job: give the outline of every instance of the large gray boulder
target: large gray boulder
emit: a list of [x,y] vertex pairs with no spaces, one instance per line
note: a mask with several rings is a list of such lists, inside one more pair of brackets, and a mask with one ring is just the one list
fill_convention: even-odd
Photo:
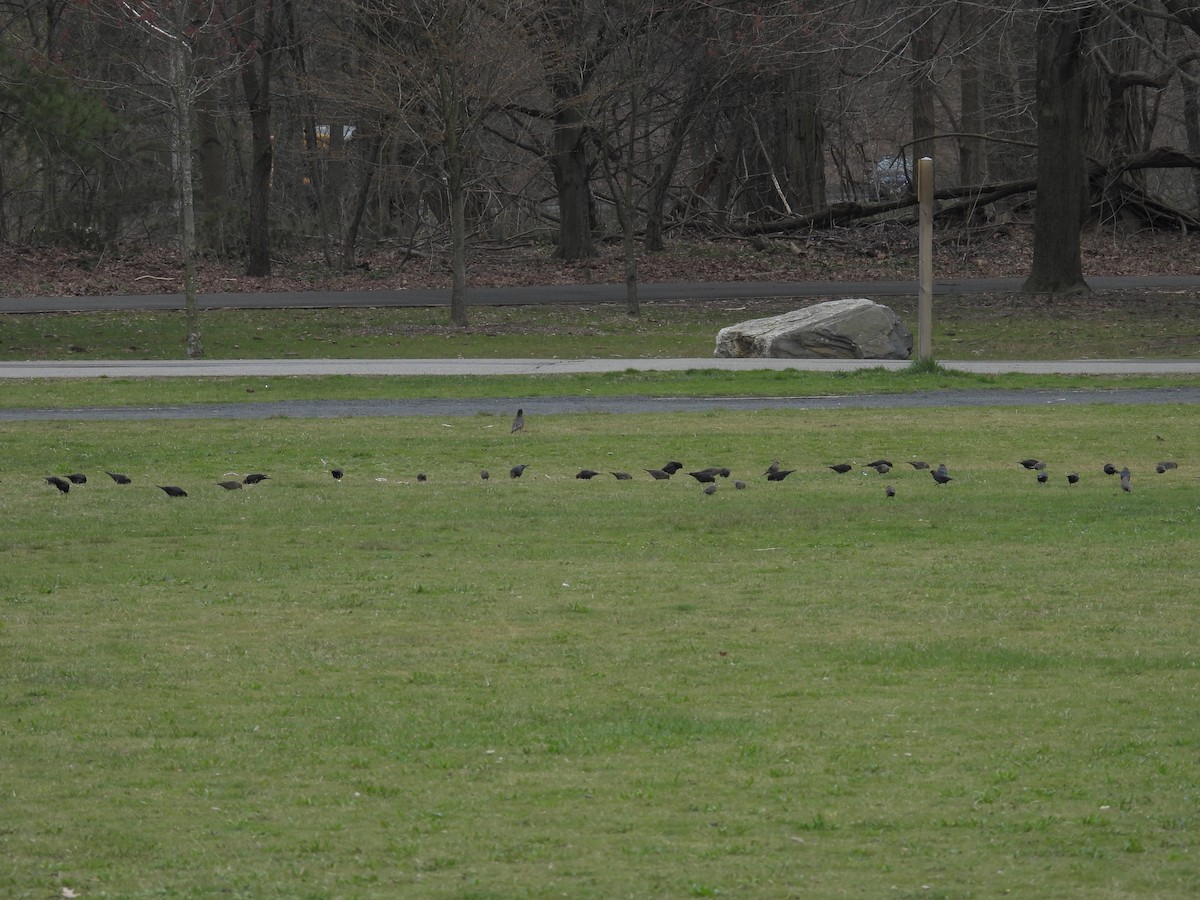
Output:
[[773,317],[750,320],[724,328],[717,334],[715,356],[733,358],[758,357],[812,359],[907,359],[912,355],[913,335],[891,308],[864,298],[852,298],[825,302]]

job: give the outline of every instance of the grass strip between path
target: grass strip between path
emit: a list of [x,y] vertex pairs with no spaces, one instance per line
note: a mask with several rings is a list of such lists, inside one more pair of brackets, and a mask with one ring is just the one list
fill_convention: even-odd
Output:
[[0,407],[17,408],[175,405],[193,403],[247,403],[292,400],[452,399],[590,396],[784,397],[853,394],[886,394],[928,390],[1005,389],[1104,390],[1118,388],[1194,387],[1200,384],[1200,376],[1122,376],[980,375],[943,370],[925,374],[879,368],[840,373],[762,370],[746,372],[703,370],[672,372],[628,370],[622,373],[531,376],[301,377],[173,378],[156,379],[112,378],[10,380],[0,395]]
[[[1065,408],[543,416],[515,436],[489,418],[304,420],[6,424],[0,476],[0,724],[5,760],[0,892],[10,896],[424,896],[862,896],[1193,897],[1200,892],[1196,619],[1200,501],[1191,406]],[[677,457],[689,468],[728,465],[747,488],[722,480],[711,497],[684,474],[658,483],[642,472]],[[955,481],[940,487],[905,461],[946,462]],[[1130,494],[1098,470],[1109,459],[1134,471]],[[90,478],[63,496],[41,477],[77,471]],[[255,470],[269,481],[228,493],[214,482]],[[1030,455],[1049,461],[1045,486],[1015,462]],[[774,457],[796,473],[776,484],[760,475]],[[897,465],[883,478],[861,466],[882,455]],[[154,486],[171,483],[190,491],[176,501]],[[607,473],[588,482],[573,477],[583,465]],[[1159,459],[1178,459],[1179,469],[1154,475]],[[103,470],[126,472],[133,484],[116,486]],[[845,460],[857,465],[845,476],[824,467]],[[505,473],[516,462],[530,465],[520,481]]]

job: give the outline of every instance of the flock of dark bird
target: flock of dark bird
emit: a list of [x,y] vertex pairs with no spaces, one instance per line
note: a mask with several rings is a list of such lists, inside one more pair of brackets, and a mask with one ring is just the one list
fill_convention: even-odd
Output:
[[[715,493],[720,479],[731,478],[731,470],[726,467],[709,467],[685,473],[703,486],[703,493],[710,495]],[[912,460],[907,462],[915,470],[928,472],[936,485],[946,485],[954,480],[944,462],[934,469],[924,461]],[[87,484],[87,476],[81,472],[62,476],[46,476],[43,480],[63,494],[69,493],[72,485]],[[263,473],[251,473],[238,480],[221,480],[214,483],[227,491],[240,490],[245,485],[256,485],[271,478]],[[686,467],[680,462],[673,460],[658,468],[643,469],[654,481],[666,481]],[[1118,470],[1114,464],[1105,462],[1101,471],[1108,476],[1118,475],[1121,491],[1132,491],[1132,476],[1128,466]],[[1046,461],[1028,457],[1017,462],[1024,469],[1035,472],[1038,484],[1049,483]],[[762,474],[769,483],[782,481],[798,470],[782,468],[780,460],[773,460]],[[891,460],[881,458],[866,464],[863,468],[873,470],[880,475],[887,475],[895,466]],[[176,484],[155,485],[172,498],[188,497],[188,492]],[[522,432],[525,427],[524,410],[519,408],[511,426],[511,433]],[[825,467],[843,476],[856,468],[852,463],[842,462]],[[590,480],[604,473],[584,467],[574,476],[578,480]],[[123,473],[105,472],[117,485],[130,485],[133,479]],[[528,463],[511,466],[508,474],[511,479],[520,479],[528,467]],[[1179,467],[1172,461],[1161,461],[1154,468],[1159,475]],[[626,471],[610,471],[610,475],[621,481],[633,480],[634,476]],[[1065,475],[1067,483],[1075,486],[1080,480],[1079,472],[1073,470]],[[339,483],[346,474],[342,468],[331,468],[330,475]],[[896,497],[896,486],[889,484],[884,487],[885,498]],[[734,488],[742,490],[748,486],[744,480],[733,480]],[[417,475],[417,482],[427,482],[428,476],[423,471]],[[490,479],[489,470],[480,471],[480,478],[485,481]]]

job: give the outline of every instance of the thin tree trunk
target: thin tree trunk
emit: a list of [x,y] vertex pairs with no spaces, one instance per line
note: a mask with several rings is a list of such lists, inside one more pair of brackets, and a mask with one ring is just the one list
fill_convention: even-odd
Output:
[[185,318],[186,333],[185,352],[188,358],[198,358],[203,355],[196,284],[196,248],[191,137],[192,115],[192,102],[189,80],[189,48],[181,41],[174,41],[171,51],[173,117],[172,122],[172,150],[176,163],[176,186],[179,198],[180,246],[184,272]]

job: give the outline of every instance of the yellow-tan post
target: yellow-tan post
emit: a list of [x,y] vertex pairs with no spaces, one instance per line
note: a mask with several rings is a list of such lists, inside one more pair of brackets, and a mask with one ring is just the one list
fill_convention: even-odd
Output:
[[917,356],[920,361],[932,360],[932,312],[933,278],[932,252],[933,248],[933,160],[927,156],[917,161],[917,189],[919,204],[919,269],[918,336]]

